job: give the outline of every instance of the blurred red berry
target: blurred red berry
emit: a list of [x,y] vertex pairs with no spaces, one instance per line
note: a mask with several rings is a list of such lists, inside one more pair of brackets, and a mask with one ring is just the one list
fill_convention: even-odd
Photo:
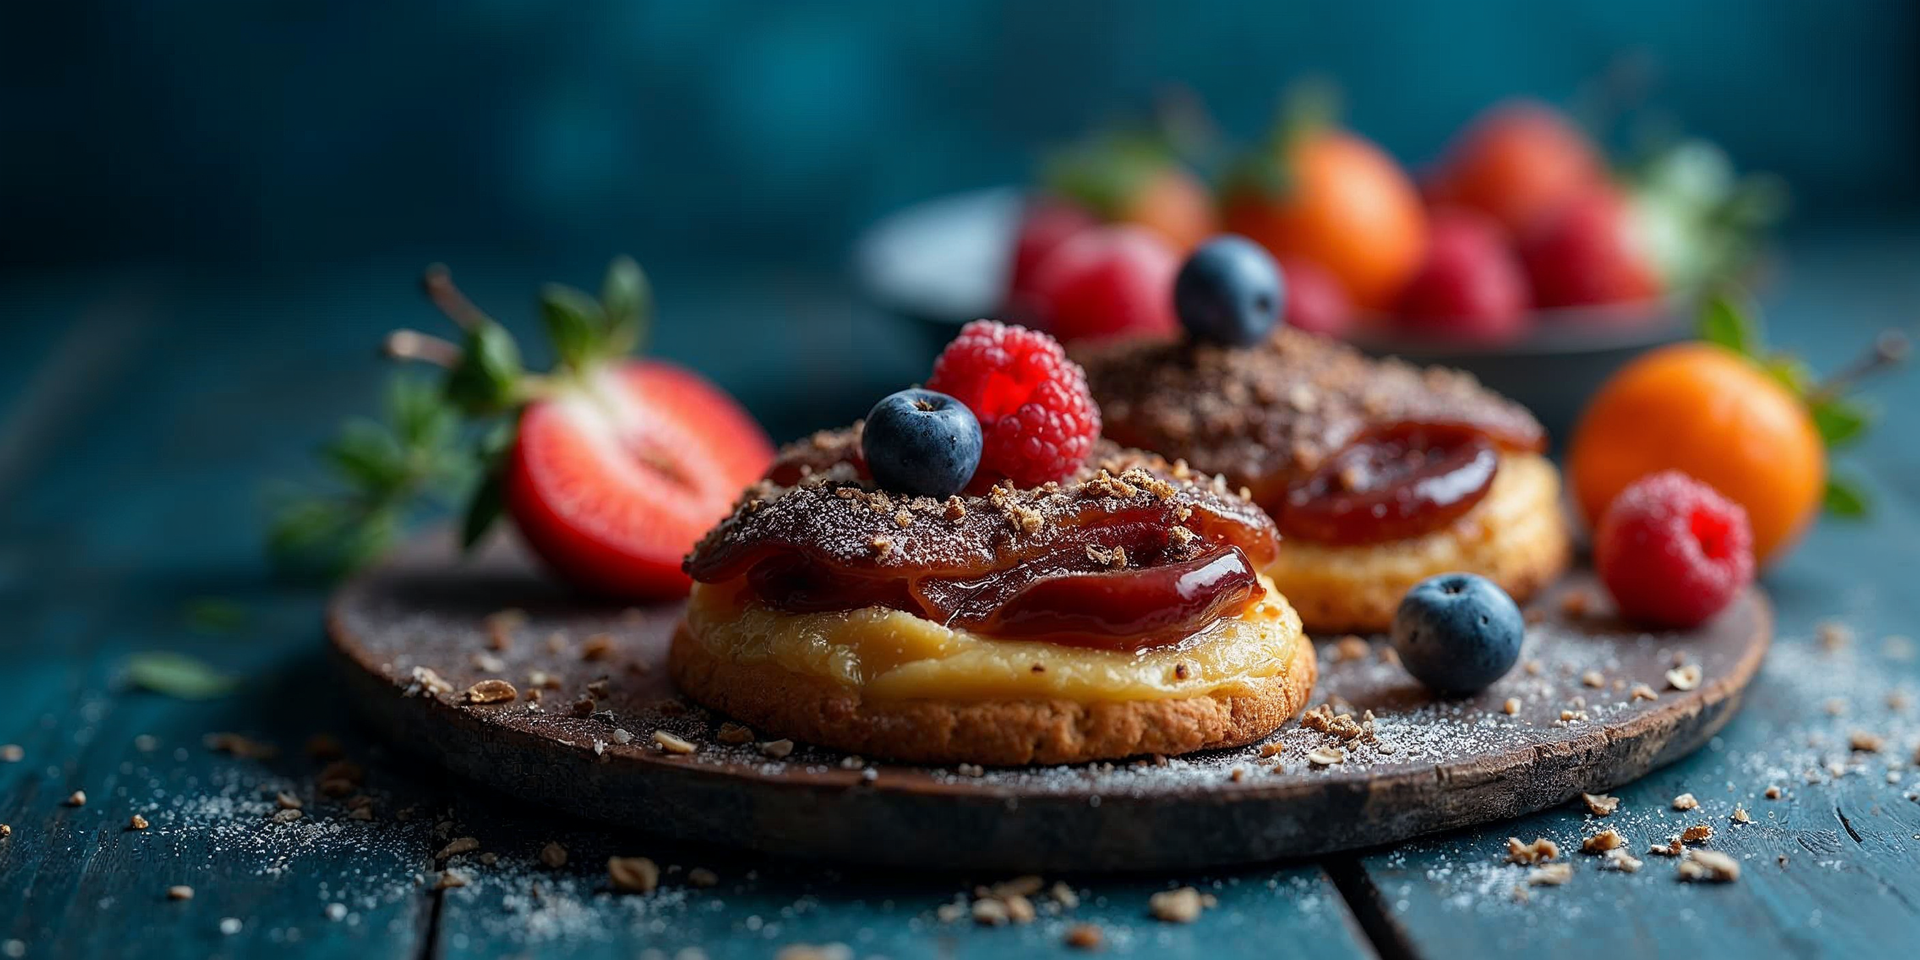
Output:
[[1101,431],[1100,413],[1090,394],[1082,367],[1068,359],[1059,342],[1042,333],[989,320],[969,322],[936,360],[927,388],[955,397],[968,406],[980,423],[984,444],[974,485],[1004,477],[1023,487],[1067,478],[1084,463]]
[[1518,100],[1496,105],[1477,117],[1450,146],[1447,155],[1425,189],[1431,203],[1469,207],[1494,219],[1513,237],[1524,236],[1578,195],[1606,178],[1605,164],[1596,148],[1582,131],[1556,109],[1536,101]]
[[1343,287],[1334,275],[1313,261],[1297,257],[1279,257],[1285,284],[1285,324],[1304,331],[1334,337],[1343,336],[1353,325],[1354,309]]
[[1670,470],[1647,476],[1625,488],[1604,514],[1595,534],[1594,555],[1599,576],[1625,619],[1652,626],[1682,628],[1697,626],[1725,607],[1754,576],[1753,536],[1745,510],[1707,485],[1680,472]]
[[1523,270],[1496,224],[1481,214],[1462,209],[1444,209],[1432,214],[1430,240],[1425,262],[1400,296],[1397,312],[1399,326],[1410,331],[1478,342],[1496,342],[1510,339],[1522,332],[1527,322],[1528,294]]
[[1126,336],[1173,337],[1180,331],[1172,300],[1173,281],[1181,264],[1180,255],[1156,234],[1136,226],[1112,225],[1076,233],[1041,261],[1028,302],[1039,326],[1064,342]]
[[1032,198],[1025,208],[1017,236],[1010,269],[1007,302],[1018,310],[1025,311],[1041,261],[1077,233],[1097,226],[1098,222],[1091,213],[1074,203],[1047,194]]
[[1549,308],[1643,302],[1660,296],[1663,284],[1634,214],[1631,199],[1617,188],[1607,186],[1586,191],[1542,224],[1524,243],[1522,253],[1537,307]]

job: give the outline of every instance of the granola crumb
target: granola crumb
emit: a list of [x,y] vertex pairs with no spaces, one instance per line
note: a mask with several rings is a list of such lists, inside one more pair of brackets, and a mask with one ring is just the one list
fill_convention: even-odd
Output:
[[1521,701],[1517,698],[1509,697],[1504,702],[1502,706],[1503,712],[1508,715],[1516,715],[1520,712],[1521,706]]
[[1743,806],[1737,803],[1730,817],[1731,822],[1738,824],[1750,824],[1752,821],[1750,816]]
[[1572,864],[1565,862],[1558,862],[1530,868],[1526,876],[1526,881],[1529,886],[1560,886],[1570,881],[1572,877]]
[[1682,691],[1690,691],[1696,688],[1702,680],[1703,674],[1702,668],[1697,664],[1686,664],[1667,671],[1665,678],[1670,686],[1674,689]]
[[497,678],[479,681],[468,688],[461,697],[463,703],[476,705],[509,702],[518,698],[518,691],[511,683]]
[[569,855],[567,848],[560,843],[550,841],[542,847],[538,855],[541,863],[551,869],[559,869],[567,863]]
[[285,824],[294,822],[304,817],[304,812],[299,808],[279,809],[269,817],[270,821],[277,824]]
[[64,802],[66,806],[77,807],[83,807],[87,802],[87,797],[84,791],[74,790]]
[[1823,648],[1829,651],[1836,651],[1850,644],[1853,639],[1853,631],[1844,624],[1833,620],[1825,620],[1816,625],[1816,634]]
[[1783,795],[1782,788],[1777,785],[1769,785],[1766,789],[1763,795],[1767,800],[1779,800]]
[[1079,906],[1080,900],[1078,895],[1071,886],[1062,881],[1056,881],[1051,887],[1048,892],[1050,898],[1063,909],[1073,909]]
[[1658,693],[1651,687],[1644,683],[1636,683],[1630,688],[1629,695],[1631,701],[1647,700],[1652,701],[1658,699]]
[[1561,603],[1562,612],[1569,617],[1580,618],[1587,616],[1591,611],[1594,605],[1594,597],[1586,590],[1572,590],[1563,596]]
[[1684,844],[1700,843],[1712,838],[1714,834],[1714,829],[1710,824],[1701,823],[1685,827],[1680,836],[1680,840]]
[[1074,949],[1091,951],[1101,948],[1104,939],[1102,929],[1096,925],[1087,923],[1080,923],[1069,928],[1064,937],[1065,945]]
[[698,748],[696,744],[668,731],[661,729],[656,729],[652,735],[652,739],[665,753],[677,755],[689,755],[695,753]]
[[1338,747],[1320,747],[1308,753],[1305,757],[1312,766],[1323,767],[1343,763],[1346,758],[1345,751]]
[[794,742],[788,738],[759,743],[758,748],[760,753],[767,757],[774,759],[783,759],[791,755],[795,747]]
[[1363,660],[1369,657],[1371,650],[1370,644],[1364,639],[1356,635],[1342,636],[1336,643],[1334,649],[1335,654],[1334,658],[1335,662],[1340,663]]
[[716,886],[719,882],[719,878],[716,872],[711,869],[703,867],[696,867],[688,871],[687,878],[689,885],[700,888],[710,888]]
[[477,838],[470,836],[464,836],[453,839],[435,854],[435,860],[446,860],[453,856],[474,851],[480,849],[480,843]]
[[1657,843],[1650,845],[1648,853],[1656,855],[1671,857],[1680,857],[1687,854],[1678,835],[1669,838],[1667,842],[1663,844]]
[[641,857],[609,857],[607,863],[607,873],[613,887],[617,892],[650,893],[658,887],[659,869],[652,859]]
[[442,890],[467,886],[470,882],[465,875],[451,870],[447,870],[440,873],[434,886],[435,890]]
[[1699,804],[1694,795],[1689,792],[1678,795],[1671,802],[1672,810],[1683,811],[1697,809]]
[[1604,865],[1609,868],[1620,872],[1635,873],[1644,865],[1642,861],[1634,857],[1625,848],[1616,848],[1606,851]]
[[1609,828],[1588,837],[1583,841],[1581,849],[1583,853],[1595,854],[1604,853],[1624,847],[1626,839],[1614,829]]
[[1885,737],[1867,731],[1857,730],[1850,733],[1849,738],[1849,746],[1852,751],[1857,752],[1877,753],[1885,748]]
[[1555,841],[1545,838],[1537,838],[1531,843],[1523,843],[1516,837],[1509,837],[1507,843],[1507,862],[1522,865],[1532,865],[1556,859],[1560,854],[1560,849]]
[[1008,924],[1011,920],[1006,904],[998,899],[989,897],[975,900],[969,910],[975,923],[982,926],[1000,926]]
[[1591,688],[1603,688],[1606,684],[1606,680],[1604,674],[1597,670],[1588,670],[1581,675],[1581,681],[1584,686]]
[[168,899],[176,901],[184,901],[193,899],[195,892],[191,886],[185,885],[173,885],[168,888],[166,892]]
[[1677,874],[1680,880],[1690,882],[1731,882],[1739,879],[1740,869],[1738,862],[1727,854],[1709,850],[1696,850],[1678,865]]
[[614,647],[614,639],[610,634],[602,632],[588,636],[582,644],[580,651],[580,658],[585,661],[600,661],[611,655]]
[[1154,919],[1170,923],[1191,923],[1197,920],[1204,909],[1215,905],[1215,897],[1202,893],[1190,886],[1154,893],[1149,900],[1149,910]]
[[1611,795],[1598,795],[1582,793],[1581,798],[1589,813],[1595,816],[1609,816],[1618,809],[1620,802],[1619,798]]
[[130,819],[129,824],[129,829],[136,830],[145,830],[149,828],[150,824],[147,818],[139,814],[133,814]]
[[741,745],[753,741],[753,731],[745,725],[730,721],[726,721],[721,724],[715,734],[715,739],[721,743],[731,745]]

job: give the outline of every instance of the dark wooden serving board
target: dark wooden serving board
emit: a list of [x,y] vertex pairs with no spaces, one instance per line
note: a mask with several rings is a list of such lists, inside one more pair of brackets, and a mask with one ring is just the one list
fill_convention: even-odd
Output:
[[[752,744],[722,745],[712,735],[722,719],[676,698],[663,663],[678,605],[628,609],[580,600],[503,547],[473,561],[458,561],[445,537],[432,537],[343,587],[333,599],[328,626],[353,704],[390,738],[469,779],[544,807],[683,839],[795,855],[910,866],[1039,871],[1190,868],[1327,853],[1526,814],[1632,780],[1701,746],[1732,717],[1769,644],[1773,618],[1765,596],[1751,588],[1705,628],[1689,633],[1644,634],[1564,598],[1598,598],[1589,573],[1570,575],[1536,603],[1522,666],[1476,699],[1437,702],[1403,672],[1377,637],[1364,656],[1321,643],[1322,674],[1313,701],[1376,717],[1377,743],[1346,742],[1344,762],[1316,767],[1307,756],[1336,739],[1293,722],[1274,736],[1280,753],[1264,758],[1259,747],[1091,766],[965,772],[879,763],[803,747],[782,761],[769,760]],[[466,706],[460,693],[489,677],[508,679],[522,694],[512,702]],[[1700,665],[1703,678],[1693,690],[1674,690],[1665,675],[1678,662]],[[526,614],[498,650],[490,615],[508,608]],[[660,729],[699,744],[693,755],[667,754],[651,740]],[[594,716],[574,717],[571,706],[604,678]],[[453,693],[436,695],[415,677],[421,666],[445,680]],[[524,699],[535,670],[554,678],[537,703]],[[1653,700],[1631,698],[1639,682],[1659,693]]]

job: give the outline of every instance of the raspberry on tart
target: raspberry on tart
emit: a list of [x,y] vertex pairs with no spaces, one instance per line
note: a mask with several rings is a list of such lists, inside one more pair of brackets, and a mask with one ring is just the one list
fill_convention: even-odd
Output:
[[1258,571],[1278,553],[1278,534],[1266,514],[1215,479],[1103,441],[1065,477],[1023,487],[1007,481],[942,499],[878,490],[860,458],[861,425],[849,429],[822,433],[784,449],[766,479],[746,492],[733,514],[697,545],[684,567],[697,586],[670,658],[676,682],[694,699],[772,733],[872,756],[924,762],[998,764],[1057,763],[1237,745],[1265,736],[1304,706],[1316,668],[1291,606]]
[[1369,359],[1343,344],[1282,326],[1253,347],[1232,347],[1198,342],[1114,344],[1077,352],[1112,440],[1163,454],[1247,488],[1287,537],[1286,548],[1265,571],[1315,631],[1385,631],[1406,589],[1438,572],[1482,573],[1520,600],[1560,573],[1570,559],[1570,540],[1558,502],[1559,474],[1544,457],[1546,433],[1528,412],[1457,371]]

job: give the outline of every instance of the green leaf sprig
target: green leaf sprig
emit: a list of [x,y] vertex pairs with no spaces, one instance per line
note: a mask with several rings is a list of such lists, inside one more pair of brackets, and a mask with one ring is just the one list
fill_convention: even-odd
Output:
[[172,651],[147,651],[132,654],[125,663],[127,680],[134,687],[179,699],[192,700],[207,700],[225,696],[240,686],[240,678],[223,672],[192,656]]
[[332,482],[325,491],[294,497],[281,506],[269,530],[269,552],[283,569],[334,576],[365,566],[385,554],[418,515],[465,501],[460,539],[468,550],[479,543],[504,511],[503,466],[515,439],[519,414],[528,403],[566,385],[583,381],[595,370],[641,347],[653,313],[652,290],[643,271],[624,255],[611,262],[597,297],[563,284],[545,284],[538,298],[538,311],[558,361],[554,371],[530,372],[512,332],[474,305],[453,282],[445,266],[429,266],[421,282],[430,301],[462,331],[459,343],[410,329],[396,330],[387,337],[384,351],[391,358],[428,364],[445,370],[437,383],[417,376],[397,375],[389,386],[385,421],[351,418],[318,454]]
[[[1729,289],[1721,289],[1704,302],[1698,322],[1698,337],[1749,358],[1805,404],[1815,427],[1829,453],[1842,450],[1860,441],[1880,416],[1879,408],[1849,393],[1865,378],[1904,363],[1911,349],[1906,335],[1897,330],[1884,330],[1858,359],[1820,380],[1798,356],[1768,349],[1763,326],[1754,307],[1743,297]],[[1864,518],[1871,511],[1871,498],[1859,479],[1829,469],[1823,499],[1825,510],[1836,517]]]

